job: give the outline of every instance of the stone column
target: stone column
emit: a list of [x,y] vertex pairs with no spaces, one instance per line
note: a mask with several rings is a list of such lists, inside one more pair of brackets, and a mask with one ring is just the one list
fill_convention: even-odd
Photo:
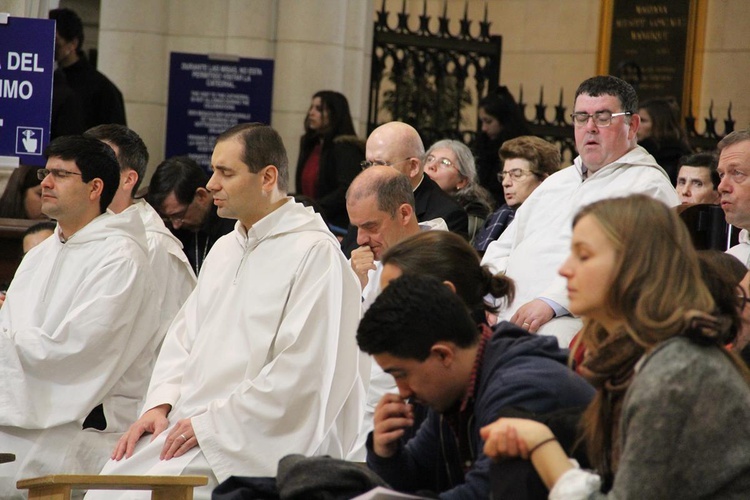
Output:
[[224,54],[275,60],[272,124],[281,134],[289,152],[290,165],[296,165],[299,138],[311,95],[317,90],[326,89],[341,91],[348,97],[360,135],[364,135],[369,79],[369,66],[374,8],[372,1],[324,0],[184,0],[177,2],[166,0],[102,0],[99,46],[99,69],[115,82],[125,96],[128,124],[142,136],[151,154],[149,174],[164,157],[169,53],[173,51],[193,53]]

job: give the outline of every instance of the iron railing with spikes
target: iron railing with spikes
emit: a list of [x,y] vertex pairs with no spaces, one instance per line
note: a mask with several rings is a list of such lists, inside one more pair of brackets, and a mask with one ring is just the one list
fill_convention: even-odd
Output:
[[[523,97],[523,86],[520,86],[518,102],[533,134],[547,139],[560,145],[564,158],[575,157],[576,153],[572,123],[568,121],[569,113],[563,102],[564,90],[560,89],[558,102],[554,107],[554,118],[548,120],[548,110],[550,106],[544,102],[544,87],[540,89],[539,100],[534,106],[535,111],[534,116],[530,118],[526,111],[528,106]],[[714,104],[712,99],[708,112],[708,117],[704,118],[705,128],[703,132],[699,132],[696,126],[697,119],[692,112],[692,102],[685,120],[685,126],[690,144],[695,151],[709,151],[715,149],[718,142],[726,135],[734,130],[735,121],[732,116],[732,104],[730,100],[727,110],[727,116],[724,120],[724,129],[720,133],[717,129],[718,119],[714,117]]]
[[415,29],[411,28],[405,0],[401,4],[395,27],[389,24],[390,13],[384,0],[375,20],[368,121],[368,134],[379,124],[392,118],[412,124],[419,131],[426,144],[448,137],[472,141],[476,123],[469,123],[462,112],[499,84],[502,38],[490,34],[490,23],[487,18],[487,4],[477,34],[472,34],[472,22],[468,16],[468,3],[465,3],[463,16],[456,31],[447,15],[447,1],[443,5],[443,11],[435,24],[427,12],[427,1],[423,0],[422,12]]

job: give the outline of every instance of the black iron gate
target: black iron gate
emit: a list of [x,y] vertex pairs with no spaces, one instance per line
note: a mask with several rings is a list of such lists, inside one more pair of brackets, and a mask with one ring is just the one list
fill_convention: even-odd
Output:
[[498,86],[502,43],[501,36],[490,36],[486,5],[483,21],[479,22],[479,34],[472,35],[472,22],[468,18],[468,6],[465,7],[457,34],[451,33],[451,25],[445,6],[435,29],[424,2],[422,15],[418,16],[418,27],[411,30],[405,1],[403,0],[396,27],[389,26],[389,13],[383,0],[375,25],[372,61],[372,71],[368,115],[368,134],[380,124],[393,120],[399,120],[414,126],[420,133],[425,144],[430,144],[439,139],[454,138],[470,142],[476,130],[475,112],[477,103],[488,91]]

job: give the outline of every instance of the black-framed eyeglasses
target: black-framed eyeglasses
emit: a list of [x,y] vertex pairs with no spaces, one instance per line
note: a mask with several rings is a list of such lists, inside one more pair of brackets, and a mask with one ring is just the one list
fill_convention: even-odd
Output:
[[570,116],[576,127],[584,127],[588,122],[589,118],[593,118],[594,124],[598,127],[607,127],[611,125],[612,119],[618,116],[627,116],[632,115],[632,112],[622,112],[614,113],[605,110],[596,112],[593,114],[582,112],[576,112],[571,114]]
[[503,182],[508,175],[513,180],[520,180],[529,175],[534,175],[538,176],[540,174],[537,172],[517,168],[506,171],[502,171],[497,174],[498,181]]
[[53,178],[57,180],[64,179],[68,178],[74,175],[82,176],[82,173],[78,173],[69,171],[62,169],[49,169],[44,168],[37,170],[37,178],[40,180],[44,180],[48,175],[52,174]]
[[363,170],[372,166],[389,166],[391,167],[400,163],[411,160],[413,157],[409,157],[402,160],[394,162],[379,160],[369,161],[367,160],[360,162],[360,166]]

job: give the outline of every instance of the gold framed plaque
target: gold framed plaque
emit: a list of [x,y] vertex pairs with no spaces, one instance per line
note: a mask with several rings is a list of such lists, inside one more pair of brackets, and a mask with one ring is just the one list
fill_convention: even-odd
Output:
[[641,101],[656,97],[671,97],[681,104],[682,114],[686,114],[691,102],[695,113],[699,105],[700,89],[705,33],[707,0],[601,0],[600,36],[597,69],[598,74],[611,74],[625,79],[635,87]]

